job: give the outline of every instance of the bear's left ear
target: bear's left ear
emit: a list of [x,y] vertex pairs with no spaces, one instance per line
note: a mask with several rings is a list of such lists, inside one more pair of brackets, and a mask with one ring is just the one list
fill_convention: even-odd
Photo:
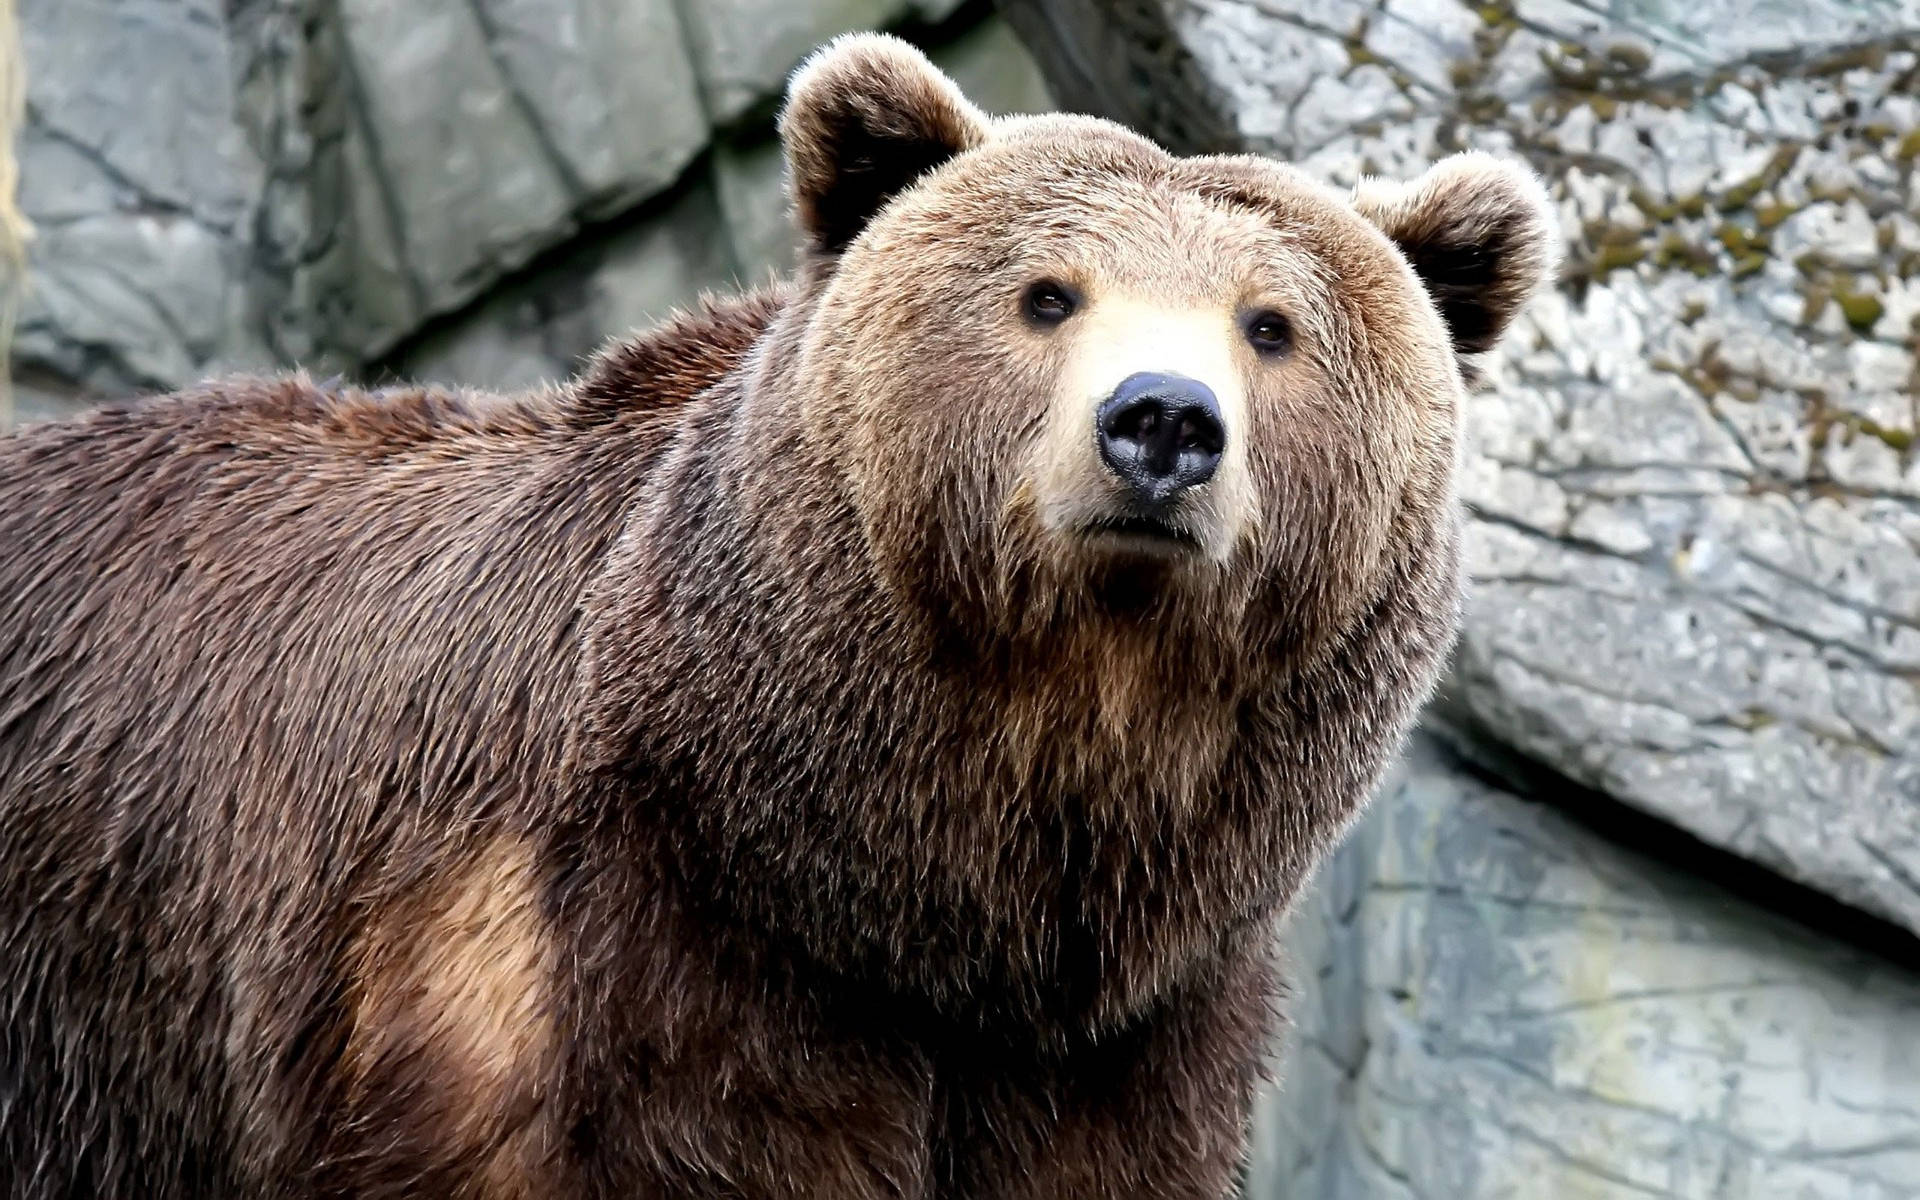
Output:
[[841,37],[817,52],[794,73],[778,124],[787,160],[790,193],[797,219],[813,250],[831,254],[844,250],[886,202],[925,173],[986,139],[988,122],[947,77],[910,44],[888,35],[860,34]]
[[1460,354],[1474,354],[1493,348],[1520,307],[1555,273],[1559,257],[1559,241],[1553,205],[1540,179],[1524,166],[1476,151],[1449,156],[1410,183],[1364,179],[1354,191],[1352,205],[1397,244],[1430,294]]

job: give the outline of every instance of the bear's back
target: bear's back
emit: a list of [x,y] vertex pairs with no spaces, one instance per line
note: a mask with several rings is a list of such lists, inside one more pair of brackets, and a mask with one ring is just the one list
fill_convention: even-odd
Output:
[[[495,751],[524,707],[570,672],[574,607],[689,400],[733,372],[778,311],[779,294],[763,292],[704,307],[605,351],[575,383],[520,397],[429,389],[332,390],[300,377],[228,381],[142,403],[109,407],[0,440],[0,797],[43,790],[32,781],[52,770],[104,773],[160,768],[128,757],[164,727],[177,754],[189,742],[218,741],[230,752],[225,775],[271,762],[294,776],[311,760],[337,770],[346,741],[403,739],[450,713],[483,723],[474,730]],[[441,744],[431,756],[431,778],[461,769]],[[218,738],[199,738],[188,720],[217,721]]]
[[[312,775],[378,759],[368,744],[407,741],[450,716],[484,722],[490,748],[508,742],[515,702],[552,689],[574,603],[613,536],[654,447],[631,436],[595,450],[565,424],[567,409],[554,398],[482,398],[425,390],[332,393],[298,379],[229,382],[28,431],[0,444],[0,678],[0,796],[122,792],[175,779],[279,791],[275,784],[328,785]],[[407,747],[444,771],[462,770],[443,744]]]

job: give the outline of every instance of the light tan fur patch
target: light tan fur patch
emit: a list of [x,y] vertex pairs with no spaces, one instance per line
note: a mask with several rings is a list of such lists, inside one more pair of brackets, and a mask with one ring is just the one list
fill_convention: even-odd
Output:
[[356,1106],[379,1118],[387,1098],[401,1098],[411,1111],[391,1117],[430,1125],[420,1132],[475,1168],[472,1195],[519,1198],[536,1194],[541,1128],[534,1119],[542,1106],[554,1033],[550,1002],[550,943],[541,909],[541,888],[533,850],[519,839],[501,837],[457,871],[376,918],[360,941],[355,957],[354,1022],[347,1046]]

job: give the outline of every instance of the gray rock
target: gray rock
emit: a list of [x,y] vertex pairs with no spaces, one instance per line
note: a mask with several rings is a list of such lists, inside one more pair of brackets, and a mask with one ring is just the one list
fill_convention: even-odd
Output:
[[184,215],[134,217],[108,212],[42,226],[31,248],[29,287],[16,338],[16,353],[24,363],[50,366],[104,391],[141,386],[168,386],[189,381],[215,362],[227,332],[229,292],[237,267],[228,238]]
[[794,264],[798,235],[791,221],[785,188],[783,151],[778,140],[770,135],[749,141],[720,143],[715,146],[713,164],[718,200],[727,223],[735,260],[740,265],[742,281],[752,283],[789,271]]
[[79,389],[66,379],[43,370],[15,366],[7,395],[0,399],[0,430],[41,421],[63,419],[76,415],[96,402],[96,398]]
[[1265,0],[1010,0],[1005,6],[1063,86],[1095,98],[1115,91],[1115,28],[1175,65],[1155,102],[1124,114],[1185,149],[1225,126],[1233,143],[1286,157],[1339,182],[1365,171],[1407,176],[1448,151],[1475,146],[1526,156],[1553,182],[1571,247],[1565,286],[1526,316],[1470,404],[1466,498],[1475,586],[1449,703],[1452,729],[1519,749],[1577,780],[1866,910],[1920,928],[1920,466],[1915,459],[1920,254],[1910,211],[1920,190],[1920,4],[1734,0],[1599,7],[1548,0],[1469,6],[1454,0],[1318,0],[1284,7]]
[[213,366],[258,359],[244,328],[235,328],[247,217],[262,181],[235,120],[221,6],[210,1],[109,3],[104,0],[24,0],[19,9],[23,55],[29,64],[27,121],[18,141],[22,207],[40,231],[30,248],[28,278],[13,353],[21,371],[49,370],[103,395],[183,383]]
[[731,256],[727,234],[711,185],[701,182],[688,189],[661,217],[613,239],[605,247],[592,278],[595,342],[645,329],[695,300],[701,293],[734,288],[739,272]]
[[435,329],[429,336],[403,350],[389,365],[391,373],[411,378],[504,390],[521,389],[568,378],[602,342],[650,325],[705,293],[732,287],[737,272],[715,194],[710,185],[702,181],[682,190],[665,210],[514,283],[465,316]]
[[379,292],[409,297],[388,322],[364,321],[347,338],[361,354],[380,353],[422,317],[459,306],[537,253],[570,237],[580,220],[614,210],[665,187],[704,144],[706,133],[674,13],[665,3],[440,0],[396,7],[376,0],[345,0],[341,10],[355,102],[355,215],[377,231],[369,264]]
[[386,299],[386,311],[369,321],[377,329],[412,319],[412,295],[396,284],[397,257],[387,247],[383,272],[361,272],[356,265],[375,255],[373,237],[361,238],[351,217],[350,168],[360,144],[347,145],[351,106],[344,75],[343,39],[333,10],[319,11],[316,0],[236,0],[228,5],[236,116],[264,176],[247,251],[247,321],[278,363],[306,363],[330,372],[345,364],[329,359],[351,357],[335,331],[364,306],[350,303],[355,285]]
[[[790,72],[813,50],[832,37],[851,30],[896,28],[902,25],[934,26],[953,19],[964,0],[765,0],[736,0],[726,3],[684,0],[682,10],[710,112],[716,124],[726,126],[778,100]],[[1045,87],[1025,50],[994,22],[982,22],[948,47],[955,59],[974,75],[964,83],[980,85],[974,99],[1005,112],[1049,107]]]
[[1229,106],[1208,67],[1196,60],[1186,40],[1169,24],[1172,14],[1159,0],[999,0],[998,7],[1039,63],[1052,94],[1066,110],[1101,114],[1156,136],[1168,145],[1191,151],[1239,149],[1242,144]]
[[[684,301],[694,287],[757,280],[790,264],[792,245],[768,114],[792,67],[821,41],[855,28],[894,27],[933,39],[936,52],[991,109],[1013,112],[1047,105],[1038,70],[1000,21],[979,19],[957,0],[828,0],[807,4],[641,0],[270,0],[22,0],[21,17],[30,84],[28,124],[20,143],[23,206],[39,227],[13,353],[20,372],[58,384],[32,394],[109,396],[176,387],[212,373],[298,364],[325,372],[442,364],[470,382],[502,385],[563,373],[604,330],[579,328],[600,319],[627,325]],[[692,237],[679,195],[717,198],[726,220],[642,263],[643,226]],[[707,161],[710,97],[728,130]],[[61,408],[22,399],[18,412],[39,415]]]
[[554,158],[555,169],[591,218],[621,209],[670,185],[707,139],[706,122],[679,15],[670,0],[474,0],[492,55]]
[[[692,185],[666,210],[600,248],[589,248],[510,286],[470,313],[438,328],[424,340],[401,351],[390,367],[408,376],[496,388],[515,388],[564,377],[603,339],[646,324],[704,291],[754,285],[791,269],[796,242],[783,189],[783,160],[778,142],[763,125],[752,136],[722,139],[711,150],[711,181]],[[989,18],[930,49],[931,57],[954,76],[977,102],[993,112],[1029,112],[1051,106],[1038,66],[1003,21]]]
[[913,16],[921,22],[932,25],[949,20],[964,6],[967,0],[912,0],[909,10]]
[[105,395],[174,386],[215,371],[296,361],[334,370],[383,354],[429,317],[456,309],[581,229],[671,187],[706,144],[708,127],[672,0],[436,0],[412,5],[307,0],[27,1],[20,14],[30,83],[28,127],[21,138],[22,203],[43,234],[35,246],[15,354],[26,369],[44,367]]
[[821,43],[844,31],[890,27],[913,10],[902,0],[812,0],[806,4],[785,0],[744,0],[734,3],[713,3],[708,0],[685,0],[681,8],[709,111],[717,125],[736,122],[754,107],[770,103],[781,91],[791,70]]
[[1892,1200],[1920,1195],[1920,979],[1814,932],[1752,909],[1711,885],[1617,848],[1551,810],[1462,777],[1429,745],[1416,745],[1403,780],[1383,794],[1292,917],[1286,938],[1296,987],[1278,1087],[1264,1098],[1256,1119],[1255,1200],[1491,1200],[1495,1198]]
[[934,47],[928,53],[937,66],[950,75],[972,101],[993,115],[1052,111],[1056,106],[1041,69],[1012,28],[1000,19],[985,19],[947,43]]
[[[230,231],[246,211],[254,186],[234,119],[221,5],[216,0],[23,0],[19,8],[23,56],[28,65],[30,117],[21,151],[24,156],[60,150],[80,157],[82,164],[49,165],[44,179],[23,171],[22,201],[49,217],[92,214],[105,201],[137,202],[154,212],[185,212],[217,231]],[[160,93],[169,96],[167,105],[153,102]]]

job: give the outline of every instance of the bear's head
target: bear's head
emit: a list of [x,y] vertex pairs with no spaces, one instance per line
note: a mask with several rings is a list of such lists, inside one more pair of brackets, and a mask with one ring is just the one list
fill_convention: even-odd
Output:
[[732,340],[675,332],[652,364],[708,389],[687,407],[589,602],[582,741],[568,756],[611,780],[610,804],[634,781],[664,802],[607,809],[622,828],[660,822],[689,887],[846,977],[922,994],[948,1015],[1081,1027],[1134,1014],[1289,899],[1371,788],[1450,644],[1459,594],[1454,467],[1465,363],[1493,345],[1553,265],[1548,198],[1529,172],[1479,155],[1449,159],[1411,183],[1367,182],[1349,195],[1255,156],[1178,158],[1110,122],[1076,116],[987,119],[914,49],[889,37],[855,36],[828,46],[797,72],[780,122],[803,257],[797,280],[722,318]]
[[801,398],[810,449],[839,465],[882,576],[962,634],[1056,637],[1083,616],[1176,626],[1196,621],[1238,640],[1256,610],[1274,619],[1260,634],[1299,650],[1335,634],[1375,596],[1398,549],[1450,531],[1451,479],[1465,358],[1493,346],[1525,299],[1548,277],[1555,255],[1548,197],[1528,170],[1484,155],[1457,155],[1408,184],[1371,181],[1343,195],[1285,166],[1251,156],[1175,157],[1119,125],[1063,115],[988,119],[915,49],[889,36],[858,35],[830,44],[796,73],[781,120],[791,195],[806,254],[782,395]]

